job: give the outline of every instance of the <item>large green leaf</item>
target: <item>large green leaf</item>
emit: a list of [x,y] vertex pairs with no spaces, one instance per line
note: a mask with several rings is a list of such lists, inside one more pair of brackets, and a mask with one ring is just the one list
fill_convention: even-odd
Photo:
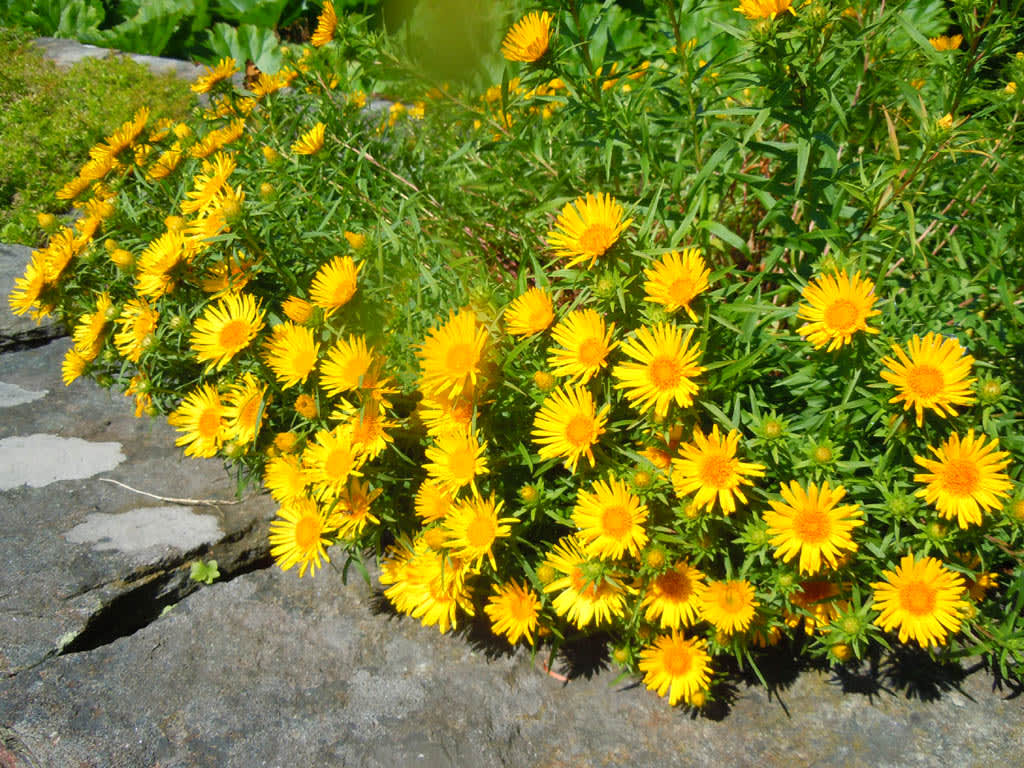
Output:
[[264,72],[273,73],[280,69],[282,59],[278,49],[279,41],[273,30],[260,28],[253,25],[244,24],[236,28],[224,23],[218,23],[208,33],[208,43],[216,60],[229,55],[240,63],[250,59]]

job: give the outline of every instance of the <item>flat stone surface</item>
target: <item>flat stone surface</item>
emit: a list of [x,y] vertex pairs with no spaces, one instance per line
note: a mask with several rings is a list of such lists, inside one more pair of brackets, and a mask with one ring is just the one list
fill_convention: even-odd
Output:
[[[64,328],[53,318],[47,318],[37,323],[28,315],[15,316],[11,310],[8,298],[14,287],[14,280],[22,276],[33,250],[27,246],[0,244],[0,352],[20,347],[43,343],[66,334]],[[3,403],[4,393],[0,390],[0,403]]]
[[138,54],[126,53],[111,49],[84,44],[71,40],[49,37],[35,39],[34,44],[42,50],[45,57],[53,61],[59,67],[69,67],[78,62],[90,58],[104,58],[116,55],[125,56],[148,68],[155,74],[172,74],[182,79],[193,80],[205,71],[199,66],[189,62],[167,58]]
[[[125,612],[147,609],[134,603],[145,600],[153,605],[178,599],[196,586],[188,577],[192,560],[217,558],[222,574],[246,568],[267,558],[266,527],[276,507],[264,494],[240,504],[173,504],[136,493],[100,479],[106,477],[153,495],[193,500],[234,500],[234,485],[219,461],[187,459],[174,444],[176,434],[165,422],[133,418],[134,402],[83,379],[66,388],[60,378],[60,362],[71,341],[65,338],[38,348],[0,354],[0,420],[0,586],[0,673],[10,674],[34,665],[72,643],[89,627],[114,606]],[[118,617],[109,615],[105,620],[118,624]]]
[[0,719],[42,766],[213,768],[325,765],[332,766],[711,766],[988,766],[1017,765],[1024,750],[1024,701],[995,694],[983,673],[969,675],[934,699],[908,698],[908,688],[886,679],[893,691],[867,696],[847,692],[829,673],[806,672],[786,682],[775,699],[761,687],[739,683],[730,709],[718,720],[677,711],[631,680],[617,682],[607,669],[563,684],[546,675],[522,650],[513,656],[461,634],[447,637],[410,619],[372,611],[372,592],[362,581],[343,584],[339,572],[327,567],[312,579],[266,569],[200,589],[142,631],[87,653],[61,656],[0,683]]

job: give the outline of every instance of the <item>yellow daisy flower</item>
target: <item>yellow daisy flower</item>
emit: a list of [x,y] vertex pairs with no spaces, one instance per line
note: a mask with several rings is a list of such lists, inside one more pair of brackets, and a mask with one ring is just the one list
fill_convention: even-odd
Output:
[[593,195],[589,193],[585,197],[577,198],[574,202],[566,204],[555,221],[554,230],[548,232],[546,240],[557,256],[570,259],[567,266],[571,267],[589,259],[589,266],[593,266],[598,258],[614,245],[628,226],[632,223],[632,219],[623,220],[623,210],[620,204],[607,194]]
[[869,327],[866,323],[868,319],[882,313],[872,308],[876,301],[873,282],[867,278],[861,278],[859,271],[851,277],[844,271],[834,275],[820,275],[803,289],[802,295],[805,302],[799,305],[797,317],[809,321],[797,330],[798,334],[807,338],[816,350],[827,345],[827,351],[831,352],[851,342],[854,333],[861,331],[872,334],[879,333],[878,329]]
[[193,332],[190,337],[190,345],[199,362],[207,362],[206,372],[219,371],[254,340],[264,326],[265,313],[256,299],[249,294],[229,294],[212,305],[208,305],[201,316],[195,320]]
[[663,255],[653,268],[643,270],[647,280],[644,285],[645,293],[645,300],[663,305],[666,311],[671,313],[683,308],[695,323],[698,318],[690,306],[693,299],[708,288],[708,277],[710,273],[703,259],[699,247],[686,248],[682,254],[674,250]]
[[142,298],[154,300],[173,291],[179,278],[179,266],[190,261],[194,254],[193,246],[180,231],[167,231],[149,244],[139,256],[135,287],[136,294]]
[[315,575],[316,569],[322,565],[322,561],[330,562],[325,548],[334,543],[327,535],[332,530],[327,523],[326,514],[315,501],[307,498],[298,498],[285,503],[278,511],[277,518],[270,523],[269,541],[271,548],[270,553],[282,570],[287,571],[298,563],[300,579],[309,570],[311,576]]
[[581,629],[592,623],[599,624],[611,622],[613,618],[624,616],[626,593],[622,587],[600,574],[598,570],[593,568],[577,536],[567,536],[560,540],[546,558],[543,567],[551,568],[554,577],[544,588],[545,593],[557,592],[552,604],[555,611]]
[[91,361],[95,359],[101,350],[105,335],[105,328],[114,312],[112,301],[108,293],[103,291],[97,298],[96,306],[94,312],[82,314],[74,328],[72,335],[75,349],[85,359]]
[[264,359],[273,372],[276,379],[283,389],[305,382],[317,363],[320,344],[315,341],[311,329],[288,322],[273,327],[271,336],[264,344]]
[[754,20],[768,18],[773,19],[781,13],[788,11],[795,17],[796,13],[792,6],[792,0],[739,0],[740,5],[732,10],[740,11],[748,19]]
[[703,572],[680,560],[667,570],[652,579],[647,585],[641,604],[641,608],[646,608],[645,619],[650,622],[660,621],[661,629],[677,629],[695,624],[699,619],[699,597],[705,586]]
[[515,299],[505,311],[504,315],[507,329],[510,334],[518,336],[532,336],[545,330],[552,323],[554,316],[552,298],[544,289],[534,287]]
[[46,314],[40,307],[40,299],[47,286],[45,255],[43,251],[33,251],[23,275],[14,279],[14,286],[8,296],[9,307],[14,314],[19,316],[31,312],[33,319],[39,320]]
[[183,155],[180,145],[177,143],[170,148],[162,152],[151,165],[146,174],[146,178],[152,181],[164,179],[170,175],[178,166]]
[[503,501],[496,501],[493,494],[487,499],[480,497],[457,501],[442,522],[446,543],[453,555],[472,565],[478,565],[483,558],[487,557],[493,570],[497,569],[493,547],[498,538],[507,538],[511,532],[511,525],[519,521],[515,517],[499,517],[503,506]]
[[212,160],[203,160],[202,171],[193,178],[193,188],[186,193],[186,200],[182,202],[181,209],[184,214],[201,214],[206,212],[215,205],[229,178],[236,168],[237,164],[232,153],[218,152]]
[[719,434],[718,425],[714,425],[710,434],[705,436],[699,427],[695,427],[693,434],[694,443],[685,443],[679,446],[681,458],[672,459],[672,481],[676,492],[681,498],[696,493],[693,504],[710,512],[717,499],[724,514],[730,514],[736,510],[735,497],[745,504],[747,500],[741,489],[741,485],[753,485],[748,476],[763,477],[765,466],[756,463],[739,461],[735,456],[739,435],[738,430],[731,430],[724,438]]
[[329,518],[330,526],[337,528],[339,537],[349,540],[354,540],[361,534],[368,524],[379,525],[380,521],[370,510],[370,506],[377,497],[382,493],[381,489],[370,489],[369,484],[352,477],[345,489],[338,495],[336,504]]
[[881,372],[882,378],[897,388],[897,395],[889,399],[890,403],[904,402],[904,410],[915,409],[917,427],[922,426],[924,409],[930,408],[943,417],[957,415],[953,405],[968,405],[976,401],[971,389],[975,379],[969,377],[974,360],[955,339],[929,332],[923,339],[914,334],[908,346],[909,356],[896,344],[892,349],[898,359],[886,357],[881,360],[887,369]]
[[332,0],[325,0],[321,13],[318,18],[316,28],[310,40],[311,44],[316,47],[322,47],[332,41],[337,24],[337,17]]
[[873,622],[887,632],[897,628],[900,642],[915,641],[923,648],[942,645],[946,642],[947,634],[957,632],[969,604],[962,599],[964,592],[964,581],[961,575],[944,567],[939,560],[927,556],[917,560],[912,553],[907,553],[894,571],[884,570],[882,576],[886,580],[872,583],[874,604],[873,608],[880,612]]
[[441,484],[428,478],[421,483],[414,500],[416,515],[426,524],[440,520],[447,516],[452,507],[453,497]]
[[282,504],[307,496],[308,477],[297,456],[287,454],[270,458],[264,467],[263,483],[273,498]]
[[609,406],[605,405],[600,412],[596,411],[591,393],[583,386],[578,385],[558,388],[546,398],[534,419],[532,435],[534,442],[540,445],[539,454],[542,459],[566,457],[564,466],[574,473],[580,457],[585,454],[593,467],[594,463],[592,448],[604,432]]
[[749,581],[741,580],[710,581],[698,597],[701,617],[713,625],[719,631],[728,634],[747,630],[754,617],[755,609],[759,604],[755,599],[754,587]]
[[456,626],[459,612],[473,616],[475,611],[466,580],[475,571],[471,566],[442,552],[434,551],[422,537],[411,543],[403,541],[389,549],[381,565],[380,581],[384,585],[389,585],[384,594],[398,611],[420,619],[424,626],[437,626],[442,633]]
[[928,446],[938,460],[915,456],[914,461],[929,472],[914,474],[914,481],[927,485],[915,493],[936,508],[944,519],[957,519],[960,528],[965,529],[970,525],[981,525],[983,512],[1001,509],[1004,500],[1008,498],[1012,484],[1008,475],[1001,471],[1010,464],[1009,452],[996,450],[999,444],[994,438],[986,444],[984,434],[975,438],[974,429],[969,429],[964,439],[954,432],[939,448]]
[[553,347],[548,356],[548,362],[555,376],[568,376],[582,384],[587,382],[607,365],[607,358],[610,352],[619,343],[611,341],[616,327],[613,322],[606,327],[604,318],[592,309],[572,311],[552,329],[552,340],[558,347]]
[[294,296],[289,296],[281,305],[282,311],[288,319],[297,324],[302,325],[306,323],[311,319],[313,312],[313,305],[304,299]]
[[446,434],[438,437],[432,445],[426,449],[426,459],[430,462],[425,465],[428,476],[439,484],[453,496],[466,485],[470,486],[474,494],[478,493],[475,481],[477,476],[489,473],[485,453],[487,442],[481,443],[476,432]]
[[351,477],[359,477],[363,475],[359,470],[365,462],[367,456],[356,449],[352,442],[351,430],[340,425],[332,430],[319,430],[316,434],[313,442],[307,445],[302,454],[302,458],[307,480],[314,488],[319,497],[325,499],[334,499],[344,491]]
[[[357,251],[363,248],[367,242],[367,238],[365,234],[352,232],[346,230],[343,234],[346,240],[352,249]],[[365,103],[359,107],[361,108],[366,104]]]
[[[352,432],[353,446],[366,455],[368,461],[372,461],[384,451],[393,440],[387,430],[396,427],[396,423],[387,419],[381,403],[368,398],[360,408],[353,411],[348,414],[344,423]],[[332,418],[336,418],[344,413],[337,410],[332,413]]]
[[817,630],[823,631],[848,608],[848,602],[834,600],[840,593],[840,585],[824,580],[808,580],[800,583],[800,589],[789,596],[789,602],[803,612],[786,611],[785,622],[795,629],[802,621],[806,635],[811,635]]
[[259,431],[263,419],[264,411],[270,400],[267,394],[267,386],[250,373],[245,373],[237,383],[233,385],[225,396],[224,420],[227,437],[240,445],[246,446],[254,442]]
[[321,122],[317,122],[313,127],[301,135],[291,146],[291,151],[298,155],[312,155],[318,152],[324,146],[325,133],[326,125]]
[[940,52],[944,52],[958,49],[963,41],[962,34],[956,34],[951,36],[942,35],[928,39],[929,42],[936,51]]
[[74,347],[70,347],[62,359],[61,374],[63,383],[68,386],[76,380],[81,377],[91,362],[76,351]]
[[420,363],[420,388],[427,396],[456,396],[474,388],[481,371],[481,365],[488,336],[486,329],[478,324],[474,313],[466,308],[457,313],[451,311],[448,321],[438,328],[431,329],[417,353]]
[[443,435],[467,433],[471,429],[475,410],[475,405],[473,399],[463,396],[451,397],[426,395],[419,402],[416,413],[426,428],[428,434],[435,438]]
[[521,638],[525,638],[528,644],[534,645],[533,633],[536,629],[541,603],[535,592],[524,585],[512,581],[506,584],[494,585],[494,593],[488,599],[488,603],[484,609],[491,621],[492,632],[496,636],[504,635],[512,645]]
[[233,58],[225,57],[220,59],[216,66],[212,67],[205,67],[206,73],[198,78],[190,87],[193,92],[198,94],[210,92],[217,83],[229,79],[238,71],[237,63]]
[[168,424],[184,434],[176,440],[176,445],[185,446],[184,455],[199,458],[208,458],[216,455],[226,436],[227,432],[224,421],[225,409],[215,385],[205,384],[187,395],[179,405],[177,409],[168,416]]
[[859,506],[855,504],[835,507],[847,493],[841,485],[832,490],[826,480],[820,487],[811,482],[805,491],[795,480],[788,485],[782,484],[780,491],[784,502],[770,500],[771,510],[763,513],[772,545],[776,548],[775,557],[788,562],[799,553],[799,573],[817,573],[822,567],[822,558],[832,568],[838,567],[838,559],[843,553],[856,551],[857,545],[851,538],[852,529],[864,524]]
[[540,12],[534,11],[529,13],[513,25],[504,38],[502,44],[502,54],[506,60],[531,63],[540,59],[546,52],[549,46],[550,26],[554,18],[552,14],[546,11]]
[[658,636],[651,645],[645,647],[640,654],[638,669],[645,674],[644,683],[647,688],[662,696],[668,693],[670,706],[675,706],[681,699],[691,705],[703,701],[702,694],[708,687],[710,680],[710,657],[706,650],[707,642],[698,638],[688,639],[674,630],[670,635]]
[[594,483],[592,491],[579,490],[572,518],[579,531],[577,535],[588,555],[602,559],[617,559],[627,552],[635,558],[649,539],[643,526],[649,514],[647,506],[640,499],[629,492],[626,483],[612,477],[606,482],[600,479]]
[[373,348],[367,346],[365,337],[350,335],[346,338],[339,339],[330,349],[320,363],[320,383],[329,396],[333,396],[358,389],[364,385],[364,381],[376,362]]
[[322,308],[327,318],[350,301],[357,288],[357,279],[363,265],[363,261],[357,266],[350,256],[337,256],[318,270],[312,281],[310,295],[313,304]]
[[652,327],[643,326],[636,330],[634,338],[623,343],[621,350],[636,362],[619,364],[613,368],[612,374],[618,381],[614,388],[626,390],[626,398],[642,413],[654,407],[656,417],[665,417],[673,401],[681,407],[690,407],[699,387],[692,380],[705,370],[697,361],[701,353],[699,344],[690,345],[694,329],[686,331],[685,338],[682,329],[672,323],[660,323]]

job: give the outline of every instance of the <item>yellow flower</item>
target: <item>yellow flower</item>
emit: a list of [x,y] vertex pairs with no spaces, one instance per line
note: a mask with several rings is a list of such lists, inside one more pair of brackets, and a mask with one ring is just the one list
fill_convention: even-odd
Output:
[[327,535],[331,529],[327,523],[326,514],[315,501],[307,498],[298,498],[287,502],[278,510],[277,517],[270,525],[269,541],[271,546],[270,554],[285,572],[299,563],[299,577],[303,577],[308,569],[312,577],[322,564],[321,560],[330,562],[325,548],[334,543]]
[[318,414],[318,409],[316,401],[310,394],[302,393],[294,400],[294,409],[299,415],[308,420],[316,418]]
[[329,518],[329,523],[333,527],[337,527],[339,536],[349,540],[354,540],[360,535],[368,524],[379,525],[380,521],[370,510],[370,506],[377,497],[382,493],[381,489],[370,489],[369,484],[353,478],[342,492],[337,496],[337,504]]
[[545,330],[553,320],[553,306],[551,296],[543,289],[534,287],[515,299],[504,312],[508,333],[518,336],[532,336]]
[[467,433],[471,427],[475,409],[473,399],[461,396],[452,398],[441,396],[424,396],[418,405],[416,413],[430,435],[434,437],[450,434],[460,434]]
[[524,585],[512,581],[506,584],[494,585],[494,593],[488,599],[488,603],[484,609],[491,621],[492,632],[497,636],[504,635],[513,645],[523,636],[531,646],[535,643],[532,634],[536,629],[541,604],[535,592]]
[[755,609],[759,604],[755,599],[754,587],[749,581],[742,580],[710,581],[698,597],[701,617],[713,625],[715,629],[726,634],[730,634],[747,629],[754,617]]
[[330,349],[320,364],[320,382],[327,394],[333,396],[359,388],[370,383],[369,379],[376,378],[372,375],[375,362],[374,348],[367,346],[365,337],[349,335],[347,338],[338,340]]
[[73,339],[75,350],[85,359],[91,361],[96,358],[101,350],[105,335],[105,329],[110,317],[114,312],[111,298],[107,292],[102,292],[97,298],[96,306],[93,312],[82,314],[73,331]]
[[350,256],[338,256],[319,268],[311,283],[310,296],[313,304],[322,308],[327,318],[350,301],[357,288],[357,279],[364,262],[357,266]]
[[296,296],[289,296],[282,304],[281,309],[287,318],[298,325],[302,325],[309,321],[313,313],[313,305],[304,299]]
[[537,61],[546,53],[549,44],[550,26],[554,16],[546,11],[540,12],[534,11],[529,13],[517,22],[507,33],[502,43],[502,54],[508,60],[529,63]]
[[422,481],[415,498],[415,513],[426,524],[443,519],[451,511],[453,499],[452,495],[446,490],[443,485],[431,479]]
[[718,430],[718,426],[714,425],[710,434],[705,436],[699,427],[695,427],[693,435],[694,442],[680,445],[681,458],[672,459],[672,481],[677,494],[681,497],[697,492],[693,504],[710,512],[717,500],[725,514],[731,514],[736,508],[734,496],[746,503],[746,498],[739,486],[753,484],[746,476],[761,477],[764,473],[764,466],[756,463],[739,461],[735,457],[739,436],[738,430],[731,430],[723,439]]
[[861,279],[858,271],[852,278],[844,271],[835,275],[821,275],[807,285],[801,294],[806,303],[800,303],[797,317],[809,321],[796,331],[802,336],[806,336],[816,350],[828,344],[827,351],[831,352],[851,342],[853,334],[859,331],[874,334],[879,333],[878,329],[868,327],[866,320],[881,313],[873,308],[875,302],[873,282],[867,278]]
[[247,347],[263,328],[265,312],[261,309],[258,301],[251,295],[229,294],[204,310],[203,315],[195,320],[193,332],[190,337],[190,346],[200,362],[208,362],[206,372],[213,370],[219,371],[240,352]]
[[602,559],[617,559],[628,553],[634,557],[638,557],[640,549],[646,545],[648,538],[643,526],[649,514],[647,506],[640,499],[629,492],[625,482],[610,477],[607,482],[599,480],[594,483],[592,491],[579,490],[572,518],[579,531],[577,536],[590,556]]
[[892,346],[897,359],[886,357],[881,360],[888,370],[881,371],[881,377],[897,388],[897,395],[889,399],[890,403],[904,402],[904,410],[915,409],[917,427],[922,426],[924,409],[930,408],[943,417],[957,415],[953,405],[967,405],[976,401],[970,389],[976,379],[969,378],[974,358],[965,351],[955,339],[929,332],[923,339],[914,334],[908,346],[909,356],[897,345]]
[[322,47],[332,41],[337,24],[337,17],[332,0],[325,0],[321,13],[317,20],[316,28],[310,40],[311,44],[316,47]]
[[193,178],[193,189],[186,193],[187,199],[181,203],[182,214],[204,214],[216,205],[220,194],[226,185],[229,176],[233,173],[237,166],[234,156],[229,153],[218,152],[211,160],[203,160],[202,171]]
[[604,318],[592,309],[574,310],[555,326],[552,332],[552,341],[559,346],[552,348],[548,358],[548,363],[556,376],[568,376],[580,383],[586,383],[606,366],[609,353],[619,343],[611,341],[616,327],[613,323],[606,327]]
[[553,601],[552,606],[558,615],[563,616],[581,630],[592,622],[596,624],[609,623],[613,617],[621,617],[625,610],[625,591],[619,584],[592,568],[577,536],[568,536],[561,539],[545,559],[543,567],[552,569],[553,578],[544,588],[545,593],[558,592]]
[[359,470],[365,462],[366,456],[353,445],[351,430],[342,426],[331,430],[319,430],[314,437],[314,441],[306,446],[302,456],[308,482],[312,484],[320,497],[326,499],[334,499],[346,488],[349,478],[363,476]]
[[795,629],[803,621],[805,634],[812,635],[816,629],[823,631],[848,608],[848,602],[834,600],[841,593],[838,584],[823,580],[808,580],[800,583],[800,589],[789,596],[789,602],[804,613],[785,612],[786,623]]
[[310,129],[301,135],[299,139],[292,144],[291,151],[299,155],[313,155],[323,147],[326,127],[324,123],[318,122]]
[[645,619],[652,623],[659,620],[662,629],[675,629],[695,624],[699,619],[699,598],[704,586],[704,574],[684,561],[680,561],[651,580],[647,585],[641,604],[641,608],[646,608]]
[[970,429],[962,440],[955,432],[938,448],[928,446],[938,460],[915,456],[913,461],[929,471],[913,475],[915,481],[927,485],[915,493],[934,506],[945,520],[956,518],[961,529],[966,529],[970,524],[981,525],[983,512],[1000,509],[1012,485],[1009,476],[1001,471],[1010,463],[1009,452],[996,450],[999,443],[994,439],[986,444],[984,435],[975,438],[974,430]]
[[293,455],[282,455],[270,459],[265,465],[263,477],[263,483],[274,499],[281,503],[305,497],[308,484],[306,475],[298,457]]
[[[368,397],[360,408],[349,412],[344,416],[346,425],[352,430],[352,441],[355,448],[365,454],[368,460],[372,460],[382,453],[393,440],[387,430],[396,427],[395,423],[386,419],[382,403]],[[339,409],[331,413],[333,419],[345,413],[344,409]]]
[[962,42],[963,38],[961,34],[956,34],[951,36],[942,35],[928,39],[929,42],[936,51],[942,52],[954,50],[958,49]]
[[623,208],[609,194],[587,195],[565,205],[555,222],[555,229],[547,233],[547,241],[557,256],[570,259],[566,266],[570,267],[589,259],[590,267],[615,244],[625,229],[632,223],[632,219],[623,220]]
[[474,572],[468,564],[432,549],[424,538],[420,537],[411,543],[404,539],[389,548],[381,564],[380,582],[388,587],[384,593],[398,611],[420,619],[424,626],[437,625],[442,633],[456,625],[459,610],[471,616],[476,612],[465,580]]
[[304,383],[315,367],[320,346],[319,342],[315,342],[312,331],[304,326],[298,326],[288,321],[273,328],[271,336],[264,344],[264,359],[273,372],[279,384],[285,389],[300,383]]
[[672,251],[665,254],[654,264],[653,268],[643,270],[647,280],[644,285],[645,293],[645,300],[663,305],[668,312],[674,312],[681,308],[685,310],[691,319],[696,323],[697,317],[690,305],[693,299],[708,288],[709,271],[701,255],[700,248],[686,248],[682,253]]
[[448,321],[439,328],[431,329],[417,353],[421,366],[420,387],[424,394],[435,396],[456,396],[474,388],[481,370],[481,364],[488,335],[486,329],[478,325],[474,313],[466,308],[457,313],[451,311]]
[[147,179],[152,180],[159,180],[167,177],[176,169],[183,155],[180,145],[176,144],[160,154],[150,167],[146,174]]
[[437,437],[434,444],[426,449],[426,459],[430,462],[424,466],[430,478],[439,484],[446,491],[453,496],[466,485],[470,486],[476,495],[477,491],[475,480],[477,476],[488,473],[487,458],[485,454],[487,442],[481,443],[476,433],[447,433]]
[[706,650],[706,640],[696,638],[688,639],[674,630],[670,635],[659,635],[651,645],[647,646],[641,651],[638,669],[645,673],[644,683],[647,688],[662,696],[668,693],[670,706],[676,705],[681,699],[694,706],[703,701],[703,694],[710,682],[710,657]]
[[76,380],[81,377],[91,361],[79,354],[74,347],[69,348],[62,361],[61,370],[61,374],[63,383],[68,386]]
[[11,311],[16,315],[22,315],[31,312],[33,319],[39,320],[47,313],[43,311],[40,305],[40,299],[47,286],[47,270],[45,260],[45,253],[41,251],[33,251],[23,276],[14,278],[14,287],[8,295],[8,301]]
[[221,59],[215,67],[205,67],[207,73],[198,78],[190,87],[193,92],[198,93],[207,93],[211,91],[217,83],[229,79],[238,70],[237,63],[233,58],[227,57]]
[[534,442],[540,445],[539,454],[542,459],[566,457],[564,466],[574,473],[580,457],[585,454],[593,467],[594,461],[592,448],[603,433],[609,408],[606,404],[600,412],[596,411],[591,393],[582,385],[560,387],[547,397],[535,417],[532,434]]
[[832,489],[827,481],[819,487],[811,482],[805,491],[795,480],[788,485],[782,484],[780,491],[784,502],[770,500],[771,510],[763,513],[772,545],[776,548],[774,556],[788,562],[799,553],[799,573],[817,573],[822,567],[823,558],[832,569],[838,567],[838,559],[843,553],[856,551],[857,545],[851,538],[852,529],[864,524],[859,506],[855,504],[835,507],[847,493],[841,485]]
[[226,426],[224,422],[225,408],[215,387],[211,384],[205,384],[187,395],[175,411],[168,416],[168,423],[184,434],[176,440],[176,445],[185,446],[185,455],[200,458],[208,458],[216,455],[226,436]]
[[690,345],[693,329],[688,330],[684,338],[682,329],[672,323],[661,323],[652,327],[643,326],[635,331],[635,337],[622,344],[622,351],[636,362],[619,364],[613,370],[611,375],[618,380],[615,389],[625,389],[627,399],[642,412],[654,408],[656,416],[665,417],[672,401],[682,407],[690,407],[699,387],[691,380],[706,369],[696,364],[701,352],[699,344]]
[[511,532],[511,525],[519,521],[513,517],[499,517],[503,506],[503,501],[496,501],[493,494],[487,499],[477,497],[470,500],[457,501],[442,522],[446,544],[451,550],[453,555],[472,565],[478,565],[483,558],[487,557],[493,569],[497,569],[493,548],[494,543],[500,538],[507,538]]
[[946,568],[935,558],[927,557],[917,560],[912,553],[907,553],[894,571],[884,570],[882,576],[886,580],[870,584],[874,591],[874,609],[880,612],[873,622],[887,632],[897,628],[900,642],[915,641],[923,648],[945,644],[947,633],[957,633],[968,604],[962,599],[964,592],[964,581],[961,575]]
[[739,0],[740,5],[732,10],[740,11],[746,18],[751,20],[767,18],[773,19],[781,13],[788,11],[795,16],[796,12],[791,6],[793,0]]
[[247,446],[255,441],[263,419],[264,411],[270,400],[267,394],[267,386],[250,373],[245,373],[239,381],[231,387],[225,397],[224,419],[227,438],[234,441],[240,445]]

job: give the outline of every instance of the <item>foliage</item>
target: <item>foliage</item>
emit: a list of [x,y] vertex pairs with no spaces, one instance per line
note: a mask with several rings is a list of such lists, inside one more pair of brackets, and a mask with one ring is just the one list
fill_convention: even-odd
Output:
[[182,117],[192,105],[187,84],[170,77],[158,77],[126,58],[87,59],[62,72],[31,47],[27,32],[0,28],[0,55],[5,63],[0,79],[0,99],[5,104],[0,116],[0,201],[0,242],[36,245],[41,241],[35,214],[57,215],[69,209],[68,203],[54,198],[54,190],[76,172],[87,155],[87,149],[127,119],[144,103],[150,106],[154,116]]
[[[135,398],[138,413],[169,414],[188,456],[222,456],[243,481],[261,479],[282,506],[269,534],[280,566],[314,572],[328,555],[368,572],[367,557],[377,558],[385,593],[398,610],[444,631],[486,613],[496,634],[555,651],[588,634],[609,639],[615,661],[657,691],[696,706],[721,694],[718,657],[756,665],[758,648],[784,641],[813,658],[845,664],[905,641],[949,660],[980,653],[1007,676],[1024,674],[1020,612],[1024,534],[1022,393],[1024,351],[1021,109],[1024,62],[1011,37],[1020,3],[954,5],[962,39],[929,40],[946,22],[937,3],[808,4],[790,12],[788,0],[741,0],[748,18],[722,5],[658,3],[567,2],[523,21],[519,37],[491,36],[472,76],[439,82],[414,34],[389,36],[351,15],[316,46],[286,50],[282,72],[235,91],[225,70],[203,80],[214,100],[185,123],[171,125],[141,114],[94,149],[93,160],[65,187],[86,215],[39,252],[10,298],[16,312],[57,313],[74,328],[64,379],[88,375]],[[671,601],[681,582],[692,587],[692,602]]]

